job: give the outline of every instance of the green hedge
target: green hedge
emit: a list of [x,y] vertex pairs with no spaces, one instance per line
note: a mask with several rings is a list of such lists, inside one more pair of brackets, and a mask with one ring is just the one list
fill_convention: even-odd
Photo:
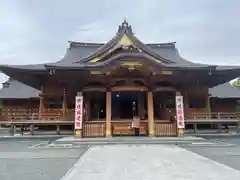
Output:
[[238,81],[236,81],[231,84],[236,87],[240,87],[240,82]]

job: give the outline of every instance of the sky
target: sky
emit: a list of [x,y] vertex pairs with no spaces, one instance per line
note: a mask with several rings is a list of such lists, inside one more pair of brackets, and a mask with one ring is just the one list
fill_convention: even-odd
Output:
[[[239,21],[240,13],[240,0],[131,0],[87,0],[89,1],[78,0],[0,0],[0,64],[32,64],[53,62],[61,59],[64,55],[68,46],[68,41],[95,42],[106,42],[115,35],[119,24],[126,18],[128,22],[132,27],[135,34],[139,39],[146,43],[176,42],[176,45],[181,55],[186,59],[195,62],[224,65],[240,65],[240,25]],[[2,74],[0,76],[0,82],[7,80],[7,77]]]

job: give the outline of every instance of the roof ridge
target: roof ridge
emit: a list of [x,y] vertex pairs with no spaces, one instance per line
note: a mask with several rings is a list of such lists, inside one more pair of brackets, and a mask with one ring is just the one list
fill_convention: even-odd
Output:
[[176,42],[169,42],[165,43],[146,43],[147,46],[154,47],[171,47],[175,48],[175,46]]
[[106,43],[98,43],[84,42],[71,41],[67,41],[70,43],[70,47],[73,46],[82,46],[80,47],[84,46],[88,46],[89,48],[89,46],[94,47],[98,47],[103,45]]
[[[97,47],[107,44],[105,43],[98,43],[88,42],[78,41],[80,42],[76,41],[68,41],[70,44],[70,46],[81,46],[79,47],[86,46]],[[171,46],[175,47],[176,42],[168,42],[164,43],[145,43],[145,45],[152,47],[164,47],[168,46],[173,47]]]

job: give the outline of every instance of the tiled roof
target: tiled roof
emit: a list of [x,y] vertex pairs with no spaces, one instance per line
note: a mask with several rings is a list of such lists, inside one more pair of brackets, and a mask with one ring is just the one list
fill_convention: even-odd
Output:
[[4,83],[3,82],[3,87],[0,91],[0,99],[23,99],[34,98],[38,98],[39,92],[39,91],[18,81],[12,79],[8,81]]
[[[35,98],[39,98],[38,93],[39,95],[39,91],[16,80],[10,79],[12,80],[6,81],[8,82],[3,83],[3,87],[0,91],[0,99],[22,99]],[[209,94],[212,96],[210,97],[223,98],[240,98],[240,90],[237,88],[233,86],[228,82],[227,83],[221,84],[212,88],[209,89]]]
[[210,92],[211,97],[222,98],[240,98],[240,90],[237,88],[233,86],[228,82],[227,83],[221,84],[209,89],[209,94]]

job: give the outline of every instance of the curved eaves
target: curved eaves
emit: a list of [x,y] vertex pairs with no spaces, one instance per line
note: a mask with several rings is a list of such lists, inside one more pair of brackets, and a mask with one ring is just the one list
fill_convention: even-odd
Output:
[[152,62],[160,67],[167,67],[165,63],[161,63],[160,61],[155,59],[150,56],[143,53],[120,53],[104,61],[96,63],[89,63],[89,62],[78,64],[79,63],[70,64],[63,66],[56,66],[52,65],[52,66],[47,65],[46,68],[61,69],[68,68],[66,69],[90,68],[99,68],[104,67],[110,64],[116,62],[114,61],[123,62],[125,59],[128,60],[134,57],[136,58],[136,56],[138,60],[142,60],[143,61],[147,59],[148,59]]
[[50,63],[46,63],[46,65],[60,66],[63,65],[71,64],[80,59],[82,59],[89,55],[90,54],[96,51],[97,51],[98,48],[93,46],[73,46],[69,48],[68,48],[63,58],[60,60],[56,62]]
[[[40,89],[41,87],[41,85],[39,80],[36,75],[35,77],[33,74],[34,73],[35,75],[36,71],[34,70],[28,70],[27,72],[27,70],[12,68],[6,68],[6,67],[2,69],[1,70],[1,65],[0,68],[1,72],[2,72],[7,75],[13,79],[17,80],[27,85],[35,88],[36,89]],[[46,72],[46,69],[45,70]]]
[[216,69],[220,71],[229,70],[239,70],[240,72],[240,66],[217,66]]
[[162,59],[170,64],[174,64],[175,62],[170,59],[162,57],[161,55],[154,52],[150,47],[143,43],[136,37],[133,35],[130,37],[134,42],[132,43],[134,44],[140,48],[141,50],[157,59]]
[[25,70],[31,70],[38,71],[42,71],[46,70],[45,68],[45,64],[37,64],[33,65],[0,65],[0,70],[8,69],[12,69]]
[[122,35],[118,34],[117,35],[105,44],[99,48],[94,52],[93,52],[85,57],[81,59],[75,61],[74,63],[81,63],[79,62],[83,63],[88,61],[96,57],[109,50],[117,43],[121,36]]

